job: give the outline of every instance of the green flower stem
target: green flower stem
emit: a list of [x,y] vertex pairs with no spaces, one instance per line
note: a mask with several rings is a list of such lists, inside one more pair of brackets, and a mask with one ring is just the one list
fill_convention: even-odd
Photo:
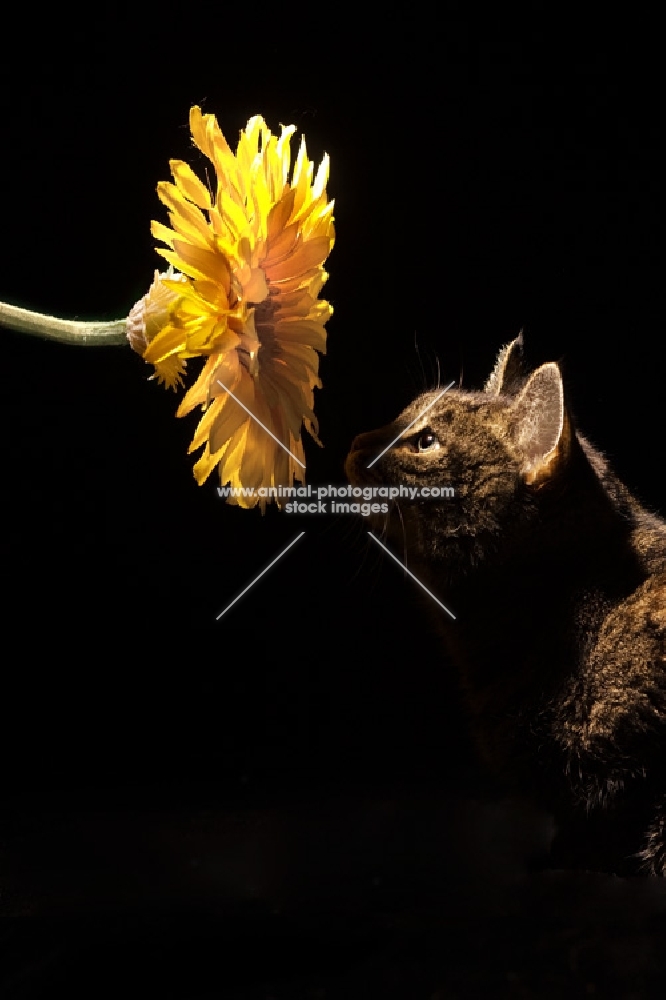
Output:
[[127,345],[126,328],[126,319],[105,322],[64,320],[0,302],[0,324],[18,332],[59,342],[83,346],[100,346]]

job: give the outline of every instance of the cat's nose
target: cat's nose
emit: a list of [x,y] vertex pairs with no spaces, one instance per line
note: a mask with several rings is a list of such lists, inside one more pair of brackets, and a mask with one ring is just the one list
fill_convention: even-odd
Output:
[[[345,463],[345,469],[348,480],[354,485],[377,481],[380,474],[379,469],[372,462],[385,448],[391,440],[391,433],[394,427],[391,426],[360,434],[354,438]],[[372,464],[372,468],[368,469],[368,464]]]
[[356,452],[375,448],[378,440],[382,437],[381,432],[372,431],[370,432],[366,432],[356,436],[352,442],[350,450],[352,452]]
[[[349,453],[346,458],[344,466],[346,475],[349,482],[353,485],[361,485],[367,477],[367,472],[365,468],[369,460],[368,455],[369,453],[363,449],[362,444],[363,434],[354,439]],[[361,442],[361,446],[359,448],[359,442]]]

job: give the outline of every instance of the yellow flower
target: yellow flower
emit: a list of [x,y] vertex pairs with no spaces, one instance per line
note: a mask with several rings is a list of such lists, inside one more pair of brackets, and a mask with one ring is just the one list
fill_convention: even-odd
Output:
[[260,116],[252,118],[241,135],[235,154],[231,151],[214,116],[193,107],[189,115],[193,142],[214,165],[215,187],[210,191],[182,160],[169,162],[175,183],[161,182],[157,194],[168,210],[172,229],[153,221],[152,234],[167,247],[157,249],[176,271],[157,276],[149,293],[134,307],[129,341],[156,370],[155,377],[174,388],[182,379],[186,358],[206,358],[200,374],[183,399],[176,415],[184,416],[200,405],[204,411],[189,450],[204,449],[193,470],[200,485],[217,466],[222,485],[254,490],[256,495],[228,499],[247,508],[266,503],[255,492],[262,487],[286,486],[303,479],[304,457],[301,435],[303,425],[318,442],[313,389],[322,385],[318,377],[319,354],[326,351],[325,323],[333,312],[329,302],[317,299],[327,276],[323,264],[334,243],[333,202],[327,202],[328,156],[324,157],[315,175],[303,140],[292,170],[289,144],[296,127],[282,127],[281,137],[273,136]]

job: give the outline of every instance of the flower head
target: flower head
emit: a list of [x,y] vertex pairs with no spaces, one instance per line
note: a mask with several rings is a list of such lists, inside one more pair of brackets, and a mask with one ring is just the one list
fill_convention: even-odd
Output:
[[184,416],[200,405],[204,411],[189,450],[204,449],[193,469],[198,482],[202,484],[217,466],[222,485],[255,490],[254,495],[229,499],[249,508],[261,501],[256,492],[260,487],[292,485],[304,466],[302,426],[318,441],[313,389],[320,386],[317,354],[326,351],[325,323],[333,312],[329,303],[317,297],[327,277],[323,264],[334,243],[333,202],[327,202],[328,156],[324,156],[315,176],[303,139],[292,170],[289,144],[296,127],[283,127],[279,138],[271,134],[261,116],[250,119],[233,154],[214,117],[194,107],[189,114],[193,142],[213,165],[215,182],[210,191],[184,161],[170,161],[174,183],[160,182],[157,194],[168,210],[171,228],[153,221],[152,234],[166,246],[157,250],[175,270],[157,276],[148,294],[133,309],[128,322],[129,341],[155,369],[155,377],[174,388],[182,379],[187,358],[204,357],[203,369],[179,405],[177,416]]

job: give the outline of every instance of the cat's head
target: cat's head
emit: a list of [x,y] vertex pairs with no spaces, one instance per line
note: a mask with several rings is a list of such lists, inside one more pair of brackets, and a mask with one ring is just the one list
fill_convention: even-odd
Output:
[[[407,543],[408,550],[428,563],[441,562],[453,577],[507,551],[514,536],[537,522],[543,495],[560,489],[572,441],[560,370],[555,363],[545,364],[527,377],[522,373],[522,337],[504,347],[482,392],[433,390],[418,397],[388,426],[356,437],[344,466],[349,480],[354,486],[403,487],[403,491],[439,488],[440,498],[400,497],[393,502],[388,520],[389,536]],[[380,518],[375,517],[372,527],[381,528]]]

